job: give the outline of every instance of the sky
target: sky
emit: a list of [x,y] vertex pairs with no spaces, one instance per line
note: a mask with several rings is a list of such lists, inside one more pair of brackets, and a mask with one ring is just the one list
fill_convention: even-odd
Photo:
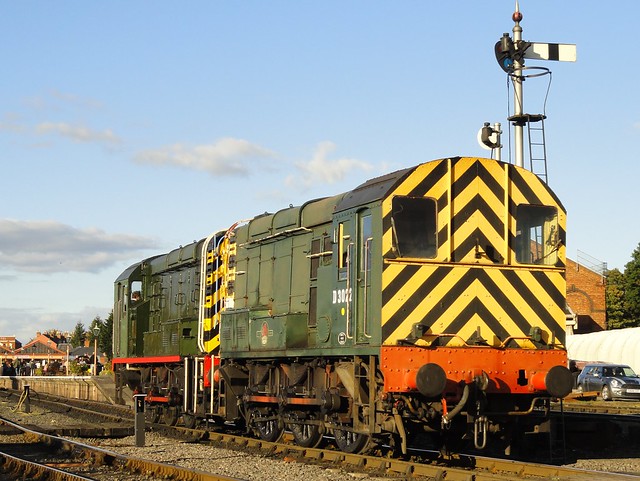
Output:
[[[234,1],[193,0],[189,2],[122,0],[94,2],[35,0],[18,2],[5,0],[0,1],[0,166],[0,335],[14,335],[24,343],[47,329],[71,330],[81,321],[87,329],[96,315],[104,319],[111,310],[114,278],[135,261],[173,249],[255,215],[346,191],[377,175],[447,156],[490,156],[477,142],[477,133],[485,121],[503,124],[503,160],[509,159],[507,118],[512,112],[512,90],[492,51],[504,32],[512,33],[514,0],[438,2],[412,0]],[[567,253],[571,259],[592,257],[622,271],[639,243],[640,115],[639,65],[635,51],[640,1],[605,2],[592,0],[520,0],[524,40],[577,44],[577,63],[527,60],[527,66],[549,68],[552,74],[525,80],[525,112],[547,114],[545,125],[549,183],[568,211]]]

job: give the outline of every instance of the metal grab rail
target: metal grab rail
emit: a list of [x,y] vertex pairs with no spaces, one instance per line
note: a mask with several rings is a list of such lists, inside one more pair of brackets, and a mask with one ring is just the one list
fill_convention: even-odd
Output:
[[373,240],[374,239],[370,237],[365,240],[363,256],[364,254],[363,264],[364,274],[363,281],[364,279],[363,291],[363,334],[365,337],[370,339],[372,336],[367,332],[368,324],[368,293],[369,289],[368,285],[369,275],[369,271],[370,267],[369,262],[370,245]]
[[352,301],[351,290],[351,260],[354,243],[350,242],[347,246],[346,258],[346,262],[345,262],[347,274],[346,281],[346,290],[345,294],[346,306],[346,337],[349,339],[353,339],[353,335],[350,334],[351,328],[351,305]]

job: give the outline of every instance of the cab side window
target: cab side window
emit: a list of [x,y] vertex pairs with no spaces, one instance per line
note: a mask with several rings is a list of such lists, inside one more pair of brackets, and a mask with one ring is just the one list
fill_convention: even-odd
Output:
[[521,204],[516,207],[516,234],[513,247],[516,255],[516,262],[526,264],[555,265],[558,259],[558,249],[560,241],[558,225],[558,215],[556,207],[537,205]]
[[437,253],[436,199],[420,197],[396,196],[392,200],[392,216],[393,240],[396,251],[397,257],[422,258],[435,258]]
[[131,284],[130,289],[131,293],[130,298],[130,302],[132,305],[137,303],[142,300],[141,291],[142,293],[142,282],[140,281],[132,281]]

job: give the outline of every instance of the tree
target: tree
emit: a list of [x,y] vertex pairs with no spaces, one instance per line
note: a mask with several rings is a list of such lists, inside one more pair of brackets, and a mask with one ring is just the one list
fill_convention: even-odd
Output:
[[606,301],[607,329],[626,328],[640,326],[640,243],[632,254],[632,259],[626,264],[624,274],[617,269],[610,270],[607,276],[605,295]]
[[640,243],[632,254],[632,259],[625,265],[624,282],[624,306],[627,316],[632,323],[631,327],[640,325]]
[[616,329],[628,327],[629,320],[627,319],[624,304],[625,301],[624,274],[617,269],[613,269],[608,272],[606,279],[605,297],[606,305],[607,329]]
[[85,330],[84,326],[82,322],[78,322],[75,327],[73,333],[71,337],[70,342],[73,347],[79,347],[84,345],[85,335]]
[[[96,337],[100,340],[104,326],[103,322],[99,315],[93,319],[88,332],[88,340],[92,343]],[[94,333],[94,329],[98,328],[99,334],[96,336]]]
[[[93,320],[90,327],[88,334],[88,338],[92,346],[95,342],[97,347],[101,346],[101,339],[103,338],[104,324],[102,320],[98,314]],[[98,359],[103,351],[100,349],[98,349]],[[93,354],[90,359],[94,359]],[[97,334],[95,333],[97,329]]]
[[113,309],[109,314],[107,318],[104,322],[103,326],[99,340],[99,347],[101,352],[105,353],[108,359],[113,359],[113,349],[112,345],[113,333]]

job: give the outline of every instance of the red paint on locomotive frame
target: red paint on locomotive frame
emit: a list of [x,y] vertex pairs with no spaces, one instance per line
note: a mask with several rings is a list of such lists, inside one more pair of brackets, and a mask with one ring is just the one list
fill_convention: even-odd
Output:
[[114,358],[112,361],[112,365],[121,364],[158,364],[169,363],[182,362],[182,358],[179,356],[173,355],[175,356],[165,356],[145,357],[123,358]]
[[169,402],[169,398],[164,396],[151,396],[147,395],[145,398],[145,402],[150,403],[159,403],[168,404]]

